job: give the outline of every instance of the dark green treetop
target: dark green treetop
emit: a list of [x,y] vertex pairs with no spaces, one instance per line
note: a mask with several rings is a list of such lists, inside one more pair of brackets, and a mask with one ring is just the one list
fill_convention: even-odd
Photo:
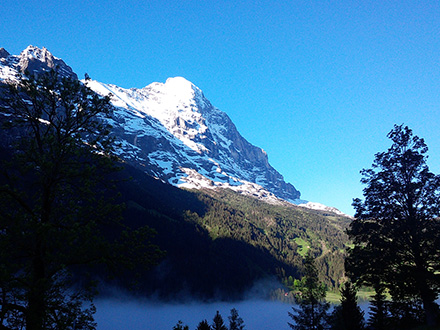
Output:
[[200,322],[199,323],[196,329],[197,330],[210,330],[212,329],[207,320],[206,319]]
[[223,319],[219,311],[217,311],[215,317],[214,315],[212,326],[211,326],[213,330],[227,330],[227,328],[224,323]]
[[230,312],[232,314],[228,317],[229,321],[229,330],[243,330],[245,327],[243,319],[239,316],[237,309],[233,308]]

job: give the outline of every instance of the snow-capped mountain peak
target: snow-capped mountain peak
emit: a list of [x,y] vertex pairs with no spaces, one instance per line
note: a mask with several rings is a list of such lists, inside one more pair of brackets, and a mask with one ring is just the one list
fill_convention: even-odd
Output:
[[171,95],[180,100],[188,100],[188,97],[193,98],[195,94],[195,89],[200,90],[191,83],[191,82],[182,77],[174,77],[172,78],[168,78],[163,86],[168,91],[168,95]]
[[171,105],[176,106],[181,106],[187,108],[189,108],[194,111],[197,111],[196,104],[205,103],[205,98],[202,91],[196,86],[193,83],[182,77],[172,77],[167,79],[165,83],[155,82],[147,86],[142,89],[145,93],[154,93],[161,94],[166,96],[166,102]]
[[[102,95],[112,93],[112,102],[117,108],[112,124],[117,131],[124,132],[124,146],[130,144],[132,150],[138,150],[130,154],[134,162],[146,164],[149,173],[177,186],[194,187],[226,187],[244,192],[248,189],[250,195],[271,197],[274,201],[276,197],[294,201],[301,195],[292,185],[284,182],[283,178],[268,162],[266,153],[260,148],[253,146],[240,135],[235,126],[226,114],[212,105],[199,88],[183,77],[168,78],[165,83],[153,83],[141,89],[127,89],[94,81],[87,82],[90,88]],[[126,152],[124,158],[128,157]]]
[[56,59],[44,46],[43,48],[39,48],[35,46],[30,45],[25,49],[21,52],[20,56],[19,56],[21,60],[28,59],[37,59],[41,61],[42,62],[53,61],[51,60]]

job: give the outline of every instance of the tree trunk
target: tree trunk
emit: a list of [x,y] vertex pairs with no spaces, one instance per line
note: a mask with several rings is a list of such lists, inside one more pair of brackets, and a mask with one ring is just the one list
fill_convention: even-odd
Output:
[[[439,317],[439,312],[438,305],[437,305],[432,297],[432,292],[421,292],[421,297],[425,314],[427,326],[428,325],[433,327],[437,325],[438,315]],[[427,287],[428,291],[432,291],[428,289]]]
[[413,250],[416,257],[414,261],[416,266],[415,273],[415,278],[417,287],[418,285],[419,294],[423,304],[423,308],[425,313],[426,325],[433,326],[437,325],[439,314],[439,307],[435,301],[437,297],[435,292],[429,285],[428,280],[430,276],[426,263],[423,258],[420,250],[418,245],[414,245]]
[[41,294],[41,290],[32,288],[29,293],[28,300],[28,308],[26,318],[26,330],[43,330],[44,324],[44,298]]
[[419,268],[417,280],[416,284],[417,283],[421,300],[422,300],[427,325],[432,326],[437,325],[439,314],[439,307],[435,301],[437,297],[435,291],[431,288],[427,282],[428,276],[424,275],[428,272]]
[[45,275],[45,267],[43,257],[43,251],[41,242],[37,242],[32,267],[33,274],[32,275],[31,285],[28,292],[28,303],[26,317],[26,330],[44,330],[45,308],[46,280]]

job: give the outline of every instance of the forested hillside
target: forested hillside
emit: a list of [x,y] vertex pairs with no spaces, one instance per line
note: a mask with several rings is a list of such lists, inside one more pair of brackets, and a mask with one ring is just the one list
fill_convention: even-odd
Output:
[[344,231],[350,219],[319,211],[309,210],[288,204],[274,205],[224,189],[218,190],[198,190],[190,191],[178,189],[146,175],[137,169],[127,166],[121,173],[122,177],[130,176],[131,180],[122,180],[120,186],[123,198],[126,205],[125,220],[132,226],[148,225],[158,231],[154,242],[167,252],[167,256],[154,270],[143,274],[140,286],[148,293],[155,293],[168,298],[175,297],[176,293],[187,293],[202,298],[218,297],[226,299],[239,297],[259,279],[274,278],[281,280],[289,276],[300,278],[303,271],[302,259],[309,251],[315,256],[321,279],[332,289],[337,288],[341,279],[344,275],[343,266],[344,249],[347,241]]

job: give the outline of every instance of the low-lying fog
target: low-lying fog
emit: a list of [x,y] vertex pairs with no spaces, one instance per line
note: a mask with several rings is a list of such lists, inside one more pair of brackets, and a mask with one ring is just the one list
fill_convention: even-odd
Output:
[[259,300],[236,302],[199,303],[171,304],[148,302],[139,302],[115,300],[96,300],[97,311],[95,315],[95,319],[98,324],[98,330],[172,330],[180,319],[184,325],[188,325],[190,330],[195,330],[200,321],[207,319],[210,325],[217,310],[222,315],[225,325],[229,327],[229,322],[228,317],[232,308],[236,308],[240,317],[244,320],[245,329],[252,330],[283,329],[289,329],[287,322],[292,322],[287,312],[292,311],[291,306],[285,303]]
[[[252,300],[228,303],[224,302],[206,303],[196,303],[198,302],[169,304],[148,301],[144,302],[136,302],[128,300],[114,300],[100,300],[96,301],[97,311],[95,315],[95,319],[98,324],[98,330],[172,330],[180,319],[184,325],[188,325],[190,330],[195,330],[200,321],[207,319],[208,323],[212,325],[212,320],[217,310],[219,311],[223,318],[225,324],[228,328],[229,324],[228,317],[232,308],[237,308],[240,317],[244,320],[245,329],[250,330],[290,329],[287,323],[293,320],[288,316],[288,312],[292,312],[291,305],[285,303],[263,300]],[[365,316],[368,316],[368,308],[366,302],[360,305],[365,312]]]

